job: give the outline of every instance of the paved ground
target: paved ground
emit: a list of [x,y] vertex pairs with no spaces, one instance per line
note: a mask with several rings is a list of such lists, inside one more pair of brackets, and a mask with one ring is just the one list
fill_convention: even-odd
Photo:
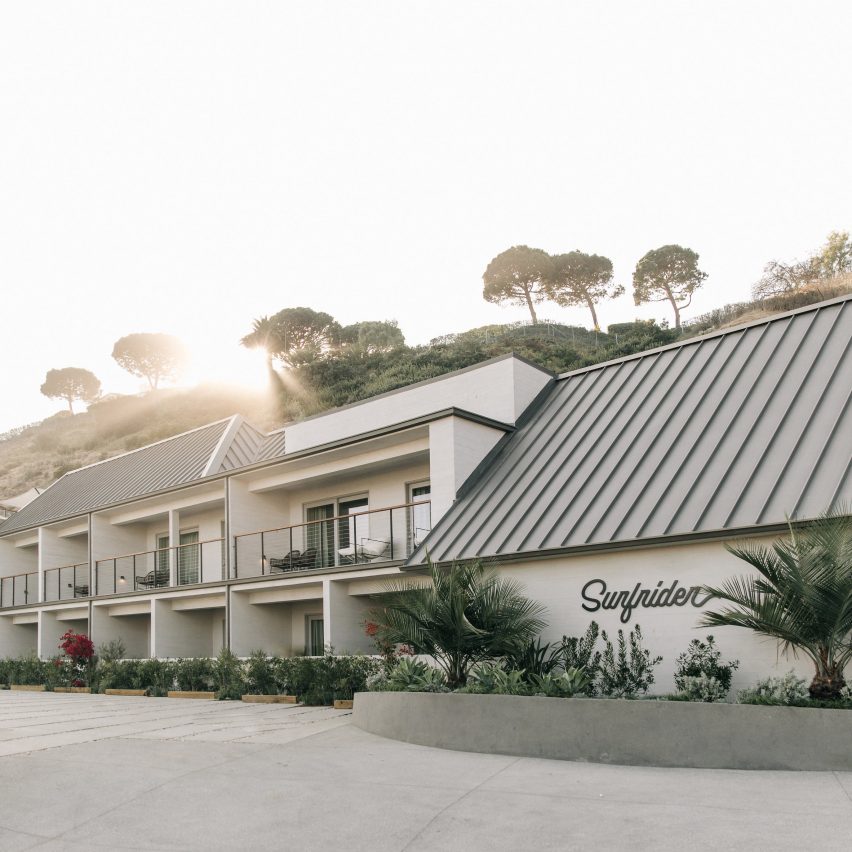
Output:
[[451,752],[408,745],[368,735],[351,725],[348,713],[319,708],[155,699],[0,692],[0,849],[81,850],[297,849],[302,850],[411,850],[640,849],[673,850],[849,848],[852,831],[852,773],[737,772],[620,767]]

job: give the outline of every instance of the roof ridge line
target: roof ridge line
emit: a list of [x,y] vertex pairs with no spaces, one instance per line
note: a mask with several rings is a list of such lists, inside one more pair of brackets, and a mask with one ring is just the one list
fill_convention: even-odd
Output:
[[52,483],[48,488],[65,477],[73,473],[92,468],[142,451],[214,426],[228,422],[239,415],[231,415],[231,416],[199,426],[181,433],[176,434],[142,446],[118,454],[68,471]]
[[773,315],[729,328],[717,330],[638,352],[561,373],[555,377],[558,382],[585,373],[605,368],[616,364],[657,354],[668,350],[697,344],[718,337],[746,330],[758,326],[765,325],[800,314],[818,310],[852,300],[852,292],[840,296]]

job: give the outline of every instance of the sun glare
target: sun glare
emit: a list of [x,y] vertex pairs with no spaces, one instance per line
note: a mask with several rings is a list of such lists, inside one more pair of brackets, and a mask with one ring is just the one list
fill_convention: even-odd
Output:
[[241,347],[225,348],[205,347],[205,349],[196,349],[184,377],[184,381],[189,385],[202,384],[227,384],[256,389],[265,389],[268,385],[269,380],[265,353],[259,349],[248,349]]

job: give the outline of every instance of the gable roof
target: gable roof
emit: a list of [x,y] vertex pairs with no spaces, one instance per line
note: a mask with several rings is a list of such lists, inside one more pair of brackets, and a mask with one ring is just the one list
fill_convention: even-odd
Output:
[[65,474],[30,503],[0,524],[0,535],[84,514],[94,509],[153,493],[172,487],[189,483],[215,471],[207,470],[235,418],[229,418],[93,464]]
[[421,564],[428,555],[437,562],[477,557],[508,557],[518,553],[555,552],[672,537],[747,530],[815,517],[830,506],[852,500],[852,295],[758,322],[560,376],[530,419],[506,441],[494,461],[454,504],[408,563]]

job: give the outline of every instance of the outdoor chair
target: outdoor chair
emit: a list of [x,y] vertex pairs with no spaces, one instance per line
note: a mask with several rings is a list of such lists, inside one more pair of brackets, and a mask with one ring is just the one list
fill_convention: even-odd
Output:
[[315,567],[317,552],[317,548],[309,548],[304,551],[294,563],[293,570],[300,570]]
[[89,596],[89,584],[82,584],[80,585],[74,585],[73,587],[74,597],[85,597]]
[[143,576],[135,576],[135,584],[137,588],[154,588],[168,585],[170,572],[166,567],[149,572]]
[[289,552],[286,556],[279,558],[274,558],[270,557],[268,561],[270,573],[282,573],[288,571],[294,570],[298,567],[300,556],[300,550],[294,549]]

